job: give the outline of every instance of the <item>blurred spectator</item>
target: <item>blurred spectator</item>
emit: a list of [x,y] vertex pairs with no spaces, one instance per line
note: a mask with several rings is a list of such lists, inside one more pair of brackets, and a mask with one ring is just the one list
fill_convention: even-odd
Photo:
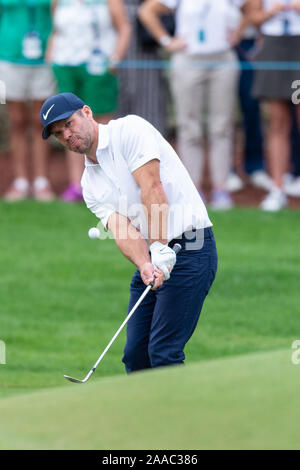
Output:
[[[232,163],[233,145],[233,116],[235,99],[237,94],[238,61],[229,41],[229,33],[236,28],[239,22],[239,9],[228,0],[200,0],[191,2],[190,0],[147,0],[140,8],[140,18],[159,43],[172,53],[172,64],[171,83],[174,99],[177,124],[178,151],[197,188],[201,191],[203,167],[203,140],[202,123],[204,114],[203,107],[207,100],[208,116],[209,165],[213,190],[212,194],[211,207],[217,209],[226,209],[232,207],[232,200],[225,187]],[[176,37],[170,37],[160,20],[160,15],[166,13],[175,8],[176,16]],[[224,67],[219,63],[227,63]]]
[[[48,37],[51,29],[50,1],[27,0],[22,2],[15,0],[0,0],[0,79],[4,81],[6,86],[6,92],[7,108],[10,120],[10,141],[13,181],[4,196],[7,201],[15,201],[24,199],[32,195],[36,200],[49,201],[54,198],[47,176],[47,161],[49,150],[48,143],[41,139],[41,125],[39,115],[40,109],[44,100],[55,92],[55,82],[50,68],[44,62],[44,55]],[[31,189],[28,173],[28,153],[32,158],[33,185]]]
[[[53,0],[53,17],[54,29],[48,47],[47,57],[53,64],[53,69],[57,79],[59,92],[71,92],[79,96],[95,113],[95,118],[98,122],[107,123],[113,116],[117,108],[118,84],[115,69],[118,63],[125,55],[130,39],[130,28],[123,2],[123,0],[73,0],[66,2],[62,0]],[[62,199],[68,202],[82,200],[82,195],[80,183],[83,170],[83,162],[76,153],[67,150],[67,157],[69,176],[69,185],[62,195]]]
[[284,187],[285,193],[289,196],[296,197],[300,197],[300,132],[297,119],[297,114],[295,106],[292,104],[290,105],[292,116],[291,143],[291,166],[290,171],[284,175]]
[[[167,82],[163,70],[155,66],[157,61],[161,59],[159,52],[159,45],[146,33],[138,19],[138,9],[143,0],[124,0],[126,5],[130,22],[132,26],[132,39],[126,57],[128,63],[126,67],[122,68],[117,72],[120,79],[122,93],[120,94],[118,115],[123,116],[129,114],[136,114],[151,122],[165,137],[167,132],[167,111],[168,91]],[[152,62],[153,66],[148,68],[142,65]]]
[[[286,67],[270,68],[256,70],[253,91],[254,97],[265,100],[267,104],[269,114],[268,141],[269,165],[273,186],[271,190],[260,206],[267,211],[277,211],[286,206],[287,200],[284,190],[284,174],[287,173],[290,154],[290,145],[291,121],[290,103],[293,90],[292,83],[300,77],[298,71],[292,65],[287,70]],[[249,16],[254,25],[261,27],[263,38],[261,48],[255,57],[255,61],[268,62],[273,65],[279,62],[300,62],[300,2],[286,1],[279,2],[275,0],[250,0],[250,9]],[[298,104],[295,108],[297,113],[298,123],[300,120],[300,109]]]
[[[247,18],[247,14],[249,7],[249,0],[232,0],[235,4],[241,8],[243,15],[240,26],[236,32],[233,41],[236,45],[236,49],[241,65],[241,72],[239,82],[239,99],[242,116],[242,123],[244,134],[244,169],[249,178],[250,182],[255,186],[267,190],[271,190],[271,180],[265,169],[262,124],[262,119],[259,100],[252,96],[252,90],[254,75],[254,70],[251,64],[253,55],[256,51],[259,32],[255,26],[248,24]],[[226,188],[231,192],[237,191],[243,188],[244,184],[243,180],[234,172],[232,172],[226,184]]]

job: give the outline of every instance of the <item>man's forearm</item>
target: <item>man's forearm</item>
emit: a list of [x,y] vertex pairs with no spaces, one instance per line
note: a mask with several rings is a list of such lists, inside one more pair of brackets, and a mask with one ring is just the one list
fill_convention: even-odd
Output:
[[114,236],[116,244],[125,257],[135,265],[140,270],[145,263],[151,262],[148,245],[145,239],[142,238],[141,234],[130,222],[127,218],[117,213],[113,213],[108,222],[108,227],[112,232]]
[[142,3],[138,10],[138,16],[140,20],[159,44],[162,37],[168,37],[169,35],[160,18],[160,15],[170,13],[170,9],[164,5],[158,2],[154,2],[150,0]]
[[128,238],[127,240],[121,239],[115,239],[116,244],[125,257],[130,261],[141,271],[142,267],[145,263],[151,263],[148,245],[145,239],[140,236],[136,239]]
[[251,0],[246,3],[245,9],[245,13],[248,19],[249,23],[258,27],[259,27],[274,16],[279,13],[286,10],[286,4],[283,2],[278,2],[273,5],[269,10],[264,9],[263,6],[262,0]]
[[163,284],[165,279],[164,276],[163,271],[154,267],[150,257],[148,244],[141,234],[131,223],[128,218],[118,213],[113,213],[108,220],[108,228],[113,232],[116,244],[125,257],[135,265],[140,272],[141,277],[145,285],[149,285],[150,283],[154,282],[153,290],[154,290]]
[[150,246],[155,240],[167,245],[168,240],[167,238],[168,234],[168,201],[164,191],[161,183],[160,183],[142,189],[141,198],[142,198],[142,202],[145,207],[147,211],[148,223],[148,234]]

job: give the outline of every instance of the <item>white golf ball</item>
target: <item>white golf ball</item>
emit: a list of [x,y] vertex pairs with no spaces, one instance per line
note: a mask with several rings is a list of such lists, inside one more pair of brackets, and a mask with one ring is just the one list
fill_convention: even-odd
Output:
[[100,232],[98,228],[97,227],[94,227],[90,228],[88,232],[89,238],[94,239],[99,238],[100,234]]

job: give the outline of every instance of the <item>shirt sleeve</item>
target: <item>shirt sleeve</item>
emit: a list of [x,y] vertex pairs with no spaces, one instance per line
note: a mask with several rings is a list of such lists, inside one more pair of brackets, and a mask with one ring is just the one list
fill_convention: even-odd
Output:
[[229,0],[229,4],[230,3],[234,6],[238,7],[239,8],[243,7],[243,6],[246,2],[248,0]]
[[171,9],[174,9],[178,6],[179,0],[156,0],[160,3]]
[[88,209],[92,212],[98,217],[105,228],[107,229],[108,220],[111,215],[117,211],[113,204],[108,201],[108,197],[104,194],[100,201],[96,199],[88,188],[86,184],[86,176],[84,175],[81,181],[82,188],[82,192],[84,200]]
[[157,138],[157,131],[149,122],[135,115],[131,115],[126,118],[122,134],[122,152],[131,173],[151,160],[156,159],[160,160],[160,155],[159,146]]

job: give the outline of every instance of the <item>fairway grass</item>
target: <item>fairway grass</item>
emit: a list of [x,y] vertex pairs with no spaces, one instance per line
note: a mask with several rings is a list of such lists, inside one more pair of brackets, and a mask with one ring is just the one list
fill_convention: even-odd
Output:
[[125,330],[121,332],[88,384],[82,385],[69,384],[63,377],[63,373],[83,379],[126,317],[130,282],[135,267],[120,254],[113,240],[89,240],[87,231],[99,221],[81,204],[64,204],[58,201],[47,205],[28,200],[17,204],[6,204],[0,201],[1,236],[0,241],[0,340],[6,345],[6,364],[0,364],[0,448],[182,449],[221,448],[299,448],[296,425],[299,418],[296,404],[300,366],[291,365],[292,342],[300,338],[300,307],[299,298],[300,252],[298,248],[300,236],[299,211],[284,210],[277,214],[267,214],[255,209],[236,208],[230,211],[210,213],[218,248],[219,264],[216,280],[205,302],[197,328],[185,349],[187,366],[145,372],[126,377],[121,359],[125,342]]
[[[63,374],[84,377],[106,346],[126,316],[129,294],[129,283],[135,267],[119,253],[113,240],[89,240],[87,230],[98,221],[83,204],[65,204],[57,201],[48,205],[29,200],[17,204],[0,203],[1,232],[0,243],[0,339],[6,343],[6,365],[0,365],[0,397],[61,385]],[[286,210],[276,214],[266,214],[254,209],[236,209],[221,213],[210,213],[217,242],[219,261],[217,276],[203,308],[198,326],[185,350],[188,363],[252,352],[291,348],[292,341],[299,339],[300,329],[299,281],[300,275],[300,253],[299,248],[300,228],[298,211]],[[102,377],[125,373],[121,360],[125,339],[125,329],[117,339],[97,370],[96,375]]]
[[299,398],[300,376],[298,366],[291,364],[291,351],[287,350],[239,356],[232,358],[210,360],[187,366],[165,368],[123,376],[117,376],[94,380],[84,385],[69,384],[65,387],[2,399],[0,403],[0,449],[209,449],[300,449],[298,425],[300,419]]

